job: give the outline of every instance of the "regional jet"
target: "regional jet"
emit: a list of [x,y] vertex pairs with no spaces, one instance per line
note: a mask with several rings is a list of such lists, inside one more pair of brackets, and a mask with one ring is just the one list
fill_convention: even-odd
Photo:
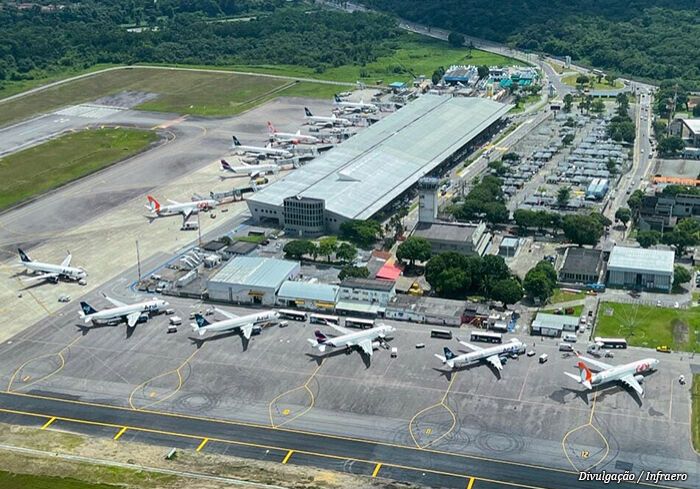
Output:
[[[659,363],[659,360],[652,358],[648,358],[617,366],[610,365],[600,361],[581,356],[577,353],[579,360],[577,366],[579,370],[579,377],[569,372],[563,372],[569,377],[575,380],[590,390],[595,386],[610,382],[618,381],[631,388],[639,395],[644,396],[644,390],[641,385],[644,380],[643,372],[654,370]],[[586,362],[601,370],[594,374],[587,366]]]
[[214,307],[215,311],[227,317],[227,319],[211,323],[205,318],[199,314],[195,314],[195,323],[191,323],[192,330],[202,336],[208,332],[221,332],[239,329],[246,339],[250,339],[252,332],[254,326],[261,323],[267,323],[279,320],[279,314],[275,311],[270,310],[243,316],[237,316]]
[[17,265],[22,266],[33,272],[41,272],[41,275],[34,275],[23,280],[48,280],[56,283],[61,278],[73,280],[82,280],[87,277],[87,273],[85,269],[78,267],[70,267],[72,256],[69,252],[60,265],[45,263],[34,261],[21,249],[18,249],[20,260]]
[[316,144],[320,142],[319,138],[311,135],[301,134],[300,129],[295,133],[287,133],[278,131],[268,120],[267,124],[269,131],[270,138],[277,142],[281,142],[295,144],[305,143],[308,144]]
[[231,166],[228,162],[222,159],[220,162],[222,171],[232,172],[237,175],[244,176],[250,176],[252,179],[269,173],[273,173],[275,174],[279,171],[279,167],[275,164],[263,165],[250,165],[244,164],[241,166],[235,167]]
[[454,369],[476,363],[483,360],[488,362],[500,372],[503,368],[503,358],[510,354],[516,354],[525,352],[525,346],[518,338],[513,338],[509,342],[492,347],[484,348],[463,341],[459,341],[459,343],[473,351],[459,355],[455,355],[449,348],[444,347],[444,356],[436,354],[434,355],[452,369]]
[[166,308],[170,304],[162,299],[154,298],[142,302],[131,304],[127,304],[107,296],[103,294],[104,298],[113,304],[113,308],[106,309],[99,311],[94,308],[84,301],[80,302],[81,308],[79,315],[86,323],[93,322],[93,323],[108,322],[119,319],[125,321],[129,327],[135,326],[143,318],[147,319],[151,313],[155,313]]
[[314,116],[309,109],[305,107],[306,120],[313,124],[326,127],[341,126],[350,126],[353,124],[349,119],[336,117],[334,113],[332,116]]
[[356,102],[351,102],[342,100],[336,93],[334,96],[334,104],[339,107],[348,112],[376,112],[378,109],[376,105],[369,103],[364,103],[364,101]]
[[233,142],[232,150],[239,152],[255,155],[261,158],[292,158],[293,154],[289,151],[278,148],[273,148],[271,143],[264,147],[242,145],[235,135],[232,136]]
[[373,350],[386,343],[385,338],[395,331],[395,328],[389,325],[381,324],[373,328],[359,331],[353,331],[328,322],[328,325],[340,332],[341,336],[328,337],[318,330],[314,331],[316,339],[308,339],[312,346],[321,352],[325,352],[326,348],[336,348],[345,347],[349,349],[356,347],[369,357],[373,355]]
[[179,214],[183,215],[183,221],[187,221],[191,215],[200,211],[207,211],[217,206],[219,202],[213,199],[201,199],[190,202],[182,203],[168,199],[169,205],[161,205],[155,198],[149,195],[147,197],[149,204],[145,206],[159,217],[168,216]]

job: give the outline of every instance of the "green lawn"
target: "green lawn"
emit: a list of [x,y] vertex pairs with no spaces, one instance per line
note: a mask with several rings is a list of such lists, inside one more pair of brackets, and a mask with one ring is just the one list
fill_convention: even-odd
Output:
[[700,343],[696,342],[700,337],[700,307],[694,307],[687,309],[676,309],[604,302],[600,305],[596,335],[606,337],[625,337],[630,345],[654,348],[659,345],[666,345],[675,350],[693,351],[700,352]]
[[13,154],[0,159],[0,209],[28,198],[36,194],[56,187],[136,153],[159,138],[155,133],[139,130],[101,129],[71,134]]
[[520,103],[518,106],[512,108],[509,112],[515,114],[523,112],[526,108],[533,104],[537,103],[541,101],[541,94],[533,95],[532,94],[526,96]]
[[56,477],[52,476],[36,475],[15,474],[8,472],[0,471],[0,487],[3,489],[25,489],[29,488],[36,489],[116,489],[123,486],[90,483],[71,478]]
[[579,291],[575,293],[569,292],[556,288],[554,291],[554,293],[550,299],[550,304],[555,304],[559,303],[585,299],[586,293],[582,291]]
[[[624,84],[620,81],[616,81],[611,85],[603,78],[599,84],[594,76],[589,76],[589,82],[586,86],[589,88],[597,90],[610,90],[615,89],[624,88]],[[579,74],[574,74],[562,78],[562,82],[568,85],[573,86],[577,86],[576,80]]]
[[28,80],[21,80],[17,81],[7,80],[0,82],[0,99],[4,98],[44,85],[64,79],[79,75],[101,70],[109,67],[116,66],[112,64],[97,64],[88,69],[80,70],[69,69],[61,72],[41,75],[39,73],[36,78]]
[[693,445],[696,451],[700,451],[700,374],[693,374],[692,397],[691,395],[692,403],[692,409],[691,428]]

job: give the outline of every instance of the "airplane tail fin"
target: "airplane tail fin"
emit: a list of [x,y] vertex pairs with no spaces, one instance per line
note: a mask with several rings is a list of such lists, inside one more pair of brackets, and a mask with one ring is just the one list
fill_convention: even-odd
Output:
[[334,100],[336,103],[340,103],[341,101],[340,97],[336,94],[334,94]]
[[241,144],[240,142],[235,135],[232,135],[233,145],[236,146],[241,146]]
[[272,124],[270,121],[267,121],[267,125],[270,133],[277,133],[278,131]]
[[86,302],[82,301],[80,303],[81,309],[80,313],[81,317],[82,317],[99,312]]
[[326,342],[327,338],[320,330],[316,330],[314,333],[318,344],[323,344]]
[[248,324],[246,325],[241,327],[241,330],[245,339],[247,340],[251,338],[253,328],[252,324]]
[[306,116],[308,117],[312,117],[313,115],[310,110],[306,107],[304,108]]
[[18,251],[20,259],[23,262],[31,262],[32,260],[30,258],[22,249],[18,248]]
[[444,350],[445,358],[448,360],[454,359],[455,355],[448,347],[444,347]]
[[233,171],[233,169],[229,163],[226,160],[222,159],[220,161],[220,169],[223,171]]
[[160,211],[161,206],[160,205],[160,204],[155,198],[148,194],[147,198],[150,204],[148,207],[153,211],[157,212]]
[[583,362],[579,361],[577,365],[579,372],[579,376],[568,372],[564,372],[566,375],[584,386],[589,389],[592,389],[592,374],[590,370]]
[[208,320],[199,314],[195,314],[195,322],[190,324],[194,332],[198,332],[201,337],[205,332],[202,328],[210,324]]

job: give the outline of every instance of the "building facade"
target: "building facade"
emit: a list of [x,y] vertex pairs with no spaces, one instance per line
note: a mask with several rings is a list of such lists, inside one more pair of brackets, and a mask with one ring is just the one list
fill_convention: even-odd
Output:
[[427,239],[431,244],[431,249],[433,254],[438,254],[450,251],[454,251],[466,255],[470,255],[474,254],[483,255],[486,251],[491,242],[492,236],[486,229],[486,224],[482,222],[478,224],[463,224],[440,222],[435,222],[431,223],[419,223],[416,228],[413,235]]
[[641,290],[653,290],[670,292],[673,283],[674,261],[674,252],[670,250],[661,250],[615,246],[611,252],[607,267],[607,284],[612,287],[620,287]]
[[271,306],[275,304],[277,291],[286,280],[292,279],[300,273],[300,262],[267,258],[237,256],[232,259],[207,281],[207,292],[210,300],[239,304]]

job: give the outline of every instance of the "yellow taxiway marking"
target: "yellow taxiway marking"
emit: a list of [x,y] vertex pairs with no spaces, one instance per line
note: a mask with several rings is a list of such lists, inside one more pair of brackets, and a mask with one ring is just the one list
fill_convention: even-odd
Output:
[[204,438],[200,444],[197,448],[196,450],[197,452],[201,451],[208,442],[209,440],[209,438]]
[[[57,355],[60,360],[60,364],[58,368],[43,377],[38,378],[32,382],[24,384],[17,388],[20,389],[28,387],[51,377],[62,370],[65,366],[65,358],[62,354],[83,337],[79,336],[72,341],[57,353],[52,353],[40,355],[30,359],[25,362],[18,368],[15,371],[11,377],[6,392],[12,392],[12,385],[16,377],[26,365],[34,361],[44,358],[48,358]],[[32,377],[26,375],[23,379],[25,382]]]
[[[426,448],[436,443],[452,432],[456,425],[456,415],[452,410],[445,402],[456,377],[456,373],[453,373],[447,388],[444,393],[439,403],[426,407],[414,415],[409,422],[409,433],[416,446],[420,449]],[[452,424],[443,434],[423,445],[419,443],[413,431],[413,423],[423,413],[438,407],[443,407],[450,415],[452,419]],[[429,437],[432,433],[432,428],[427,428],[425,432]]]
[[471,477],[467,486],[466,489],[472,489],[475,479],[474,477]]
[[186,114],[184,115],[176,118],[154,126],[150,128],[151,130],[160,129],[166,129],[185,120],[189,115],[190,114]]
[[56,417],[51,417],[41,428],[41,430],[43,430],[49,427],[56,419]]
[[[600,430],[593,424],[593,420],[595,409],[597,402],[597,397],[598,391],[595,392],[588,423],[579,426],[571,430],[565,434],[562,440],[562,448],[567,459],[575,471],[587,471],[602,463],[607,457],[610,451],[610,447],[606,438]],[[572,434],[577,431],[584,429],[589,427],[596,431],[603,441],[605,445],[605,452],[600,459],[589,466],[582,469],[578,468],[571,459],[566,448],[566,439]],[[584,458],[588,458],[590,454],[588,451],[583,451],[581,455]]]
[[377,463],[372,474],[372,477],[376,477],[382,465],[382,463]]
[[[324,362],[322,361],[312,373],[305,383],[300,386],[294,388],[282,393],[277,396],[269,403],[268,408],[270,421],[272,428],[278,428],[297,419],[305,414],[313,408],[315,404],[315,397],[309,386],[310,383],[322,366]],[[309,406],[297,414],[276,425],[274,421],[273,411],[273,405],[282,397],[293,392],[304,388],[308,393],[311,400]],[[284,416],[288,416],[291,411],[285,408],[282,413]]]
[[113,439],[116,440],[118,440],[123,434],[127,429],[127,427],[125,426],[123,427],[122,427],[120,431],[115,435]]
[[27,382],[31,377],[28,375],[27,375],[23,377],[22,380],[23,382]]
[[283,460],[282,459],[282,464],[286,464],[290,458],[291,456],[294,452],[294,450],[289,450]]

